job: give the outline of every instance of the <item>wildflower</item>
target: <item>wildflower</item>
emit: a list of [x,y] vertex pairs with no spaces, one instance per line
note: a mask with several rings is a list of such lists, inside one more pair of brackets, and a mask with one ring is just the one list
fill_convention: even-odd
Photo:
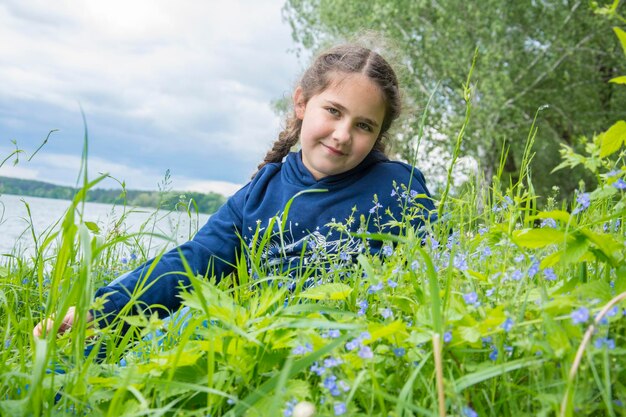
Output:
[[392,246],[388,245],[385,245],[382,249],[383,256],[384,255],[388,257],[392,255],[393,254],[393,250]]
[[530,278],[534,277],[539,271],[539,263],[538,261],[534,261],[531,265],[527,273]]
[[557,279],[557,277],[552,268],[547,268],[543,271],[545,279],[549,281],[553,281]]
[[492,337],[490,336],[486,336],[481,339],[483,347],[492,343]]
[[382,205],[380,203],[376,202],[375,204],[369,211],[370,214],[374,214],[377,210],[377,209],[382,208]]
[[611,317],[615,316],[619,314],[619,307],[617,306],[613,306],[606,314],[607,317]]
[[331,390],[336,387],[336,381],[337,377],[335,375],[331,375],[327,377],[326,377],[323,382],[323,385],[326,389]]
[[365,331],[361,333],[357,339],[361,344],[364,340],[371,339],[371,336],[369,332]]
[[30,281],[26,278],[25,277],[22,281],[22,285],[27,285],[29,282]]
[[370,294],[376,293],[377,292],[384,288],[382,283],[378,283],[369,287],[368,292]]
[[311,372],[313,372],[319,376],[321,376],[326,372],[326,368],[322,366],[319,366],[318,362],[314,362],[312,366],[310,368]]
[[394,280],[390,279],[388,279],[387,284],[391,289],[392,287],[392,289],[397,287],[398,285]]
[[590,204],[590,197],[589,193],[581,193],[577,195],[576,201],[578,205],[572,213],[576,214],[588,208]]
[[615,341],[612,339],[604,337],[600,337],[595,340],[594,345],[595,347],[599,349],[605,346],[606,346],[607,349],[611,350],[615,349]]
[[344,392],[346,392],[350,390],[350,387],[345,381],[341,380],[340,380],[337,385],[338,385],[338,388],[342,390]]
[[478,413],[468,406],[464,407],[463,408],[463,415],[466,417],[478,417]]
[[352,351],[359,347],[360,343],[358,340],[359,339],[354,339],[348,342],[347,342],[345,346],[346,350],[351,351]]
[[360,316],[363,315],[365,315],[369,305],[367,300],[362,300],[357,303],[358,307],[359,305],[359,310],[357,314]]
[[511,318],[507,318],[501,326],[505,332],[509,332],[512,328],[514,326],[514,322]]
[[449,343],[452,339],[452,333],[450,331],[446,331],[443,336],[443,339],[444,343]]
[[364,359],[369,359],[373,358],[373,353],[370,347],[368,346],[361,346],[361,347],[358,353],[358,356]]
[[454,267],[462,271],[464,271],[468,269],[468,265],[466,259],[464,255],[457,255],[454,259]]
[[305,354],[313,351],[312,345],[309,343],[304,344],[306,345],[300,345],[296,347],[292,350],[292,354],[297,355],[303,355]]
[[514,281],[518,281],[522,279],[523,277],[523,272],[522,274],[521,270],[517,269],[512,273],[511,277]]
[[512,347],[514,346],[504,345],[503,347],[505,351],[510,353],[511,352],[512,352],[514,348]]
[[622,190],[626,189],[626,182],[621,178],[614,182],[613,185],[614,187],[620,190]]
[[415,199],[417,197],[418,193],[416,190],[412,190],[411,189],[410,194],[411,199]]
[[381,312],[381,316],[385,319],[387,319],[393,317],[393,313],[391,309],[389,308],[384,308]]
[[397,195],[397,193],[395,189],[394,188],[391,192],[390,196],[393,197]]
[[419,267],[419,262],[417,260],[413,260],[411,264],[411,269],[416,272]]
[[492,251],[490,247],[488,246],[487,246],[483,249],[482,253],[482,257],[487,257],[491,255],[492,255]]
[[488,232],[490,230],[486,227],[482,227],[478,229],[478,232],[481,236]]
[[349,256],[346,252],[342,251],[341,253],[340,251],[340,258],[342,261],[346,261],[350,260],[350,254]]
[[121,260],[122,265],[123,264],[127,264],[128,263],[128,259],[125,257],[124,256]]
[[498,357],[498,349],[494,346],[492,346],[492,350],[489,355],[489,359],[493,361],[496,361]]
[[494,294],[495,290],[495,288],[490,288],[490,289],[486,291],[485,295],[488,297],[490,297]]
[[285,403],[284,417],[291,417],[293,414],[293,410],[297,403],[297,401],[295,398],[290,400]]
[[542,221],[540,225],[541,228],[549,227],[552,228],[556,228],[557,226],[557,224],[555,220],[551,218],[547,218],[543,220]]
[[329,357],[324,360],[324,365],[326,368],[330,368],[335,367],[343,363],[343,361],[339,358]]
[[522,262],[524,259],[525,258],[523,254],[519,254],[521,255],[517,255],[514,259],[515,262],[518,263]]
[[137,259],[137,255],[133,252],[130,254],[130,258],[132,262],[133,261]]
[[585,307],[580,307],[572,312],[570,316],[574,324],[586,323],[588,321],[589,317],[589,310]]
[[337,416],[345,414],[347,409],[345,403],[341,402],[339,402],[334,404],[334,410],[335,416]]
[[393,349],[394,354],[398,357],[400,357],[404,356],[406,352],[405,348],[399,347]]
[[473,291],[466,294],[463,294],[463,298],[466,304],[471,305],[476,305],[478,302],[478,296],[475,291],[474,293]]
[[514,201],[508,196],[505,196],[505,202],[503,204],[505,208],[509,206],[510,205],[514,205]]
[[327,338],[336,338],[340,337],[341,333],[339,330],[335,329],[330,329],[325,334],[324,333],[322,337]]

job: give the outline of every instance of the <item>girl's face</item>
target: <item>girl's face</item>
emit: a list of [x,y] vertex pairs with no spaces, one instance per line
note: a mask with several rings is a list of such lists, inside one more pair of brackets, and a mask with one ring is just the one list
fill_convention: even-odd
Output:
[[296,116],[303,121],[300,136],[303,163],[317,181],[331,175],[343,173],[357,166],[371,151],[378,137],[385,114],[385,103],[380,88],[367,77],[359,73],[349,74],[337,73],[332,79],[328,87],[305,102],[301,87],[297,88],[294,93],[294,100]]

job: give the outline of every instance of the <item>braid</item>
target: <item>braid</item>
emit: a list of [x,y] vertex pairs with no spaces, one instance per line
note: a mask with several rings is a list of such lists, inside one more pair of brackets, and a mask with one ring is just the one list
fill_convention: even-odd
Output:
[[263,160],[257,168],[257,172],[251,177],[253,178],[266,164],[270,163],[281,162],[295,144],[298,142],[302,121],[295,116],[295,114],[288,118],[286,127],[279,135],[277,140],[273,143],[272,148],[268,151]]

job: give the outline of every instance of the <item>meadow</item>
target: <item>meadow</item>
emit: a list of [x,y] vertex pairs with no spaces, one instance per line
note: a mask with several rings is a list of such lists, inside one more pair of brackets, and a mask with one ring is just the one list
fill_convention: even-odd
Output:
[[[186,310],[167,322],[155,316],[126,316],[112,327],[96,328],[85,325],[85,311],[101,306],[102,300],[91,300],[95,289],[145,260],[147,249],[138,236],[153,235],[149,222],[139,233],[125,234],[123,226],[108,230],[83,217],[82,205],[89,190],[104,178],[85,179],[64,217],[42,233],[32,235],[35,254],[10,253],[0,257],[0,332],[3,346],[0,363],[0,413],[4,416],[308,416],[304,401],[314,408],[314,416],[611,416],[626,415],[626,266],[624,150],[626,122],[619,121],[605,132],[588,139],[584,155],[564,147],[557,173],[565,176],[574,166],[583,167],[597,178],[593,189],[580,189],[570,201],[562,201],[558,194],[542,197],[533,192],[531,163],[536,126],[530,126],[525,155],[518,181],[503,183],[500,174],[486,182],[478,176],[454,194],[447,185],[437,197],[439,220],[418,231],[407,225],[420,209],[400,185],[392,191],[406,208],[405,218],[396,220],[403,234],[358,235],[365,245],[372,240],[384,241],[383,256],[323,254],[326,267],[314,286],[303,285],[314,269],[304,267],[296,279],[267,273],[261,257],[270,232],[259,232],[234,274],[216,282],[188,274],[194,289],[183,296]],[[32,327],[44,317],[62,317],[71,305],[78,309],[78,321],[67,334],[34,339]],[[450,166],[448,185],[461,148],[465,125],[461,127]],[[471,89],[469,79],[464,90],[469,122]],[[271,221],[282,223],[288,218],[288,206]],[[333,225],[340,232],[347,218]],[[192,203],[186,212],[193,217]]]

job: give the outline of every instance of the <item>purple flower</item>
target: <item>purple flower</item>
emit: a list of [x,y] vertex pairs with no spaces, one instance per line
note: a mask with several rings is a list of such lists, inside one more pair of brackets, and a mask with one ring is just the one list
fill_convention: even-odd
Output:
[[579,205],[574,209],[572,213],[576,214],[588,208],[590,204],[590,197],[589,193],[581,193],[577,195],[576,201]]
[[339,402],[334,404],[334,410],[335,416],[337,416],[345,414],[347,410],[345,403],[341,402]]
[[368,292],[370,294],[376,293],[377,292],[383,289],[383,283],[379,282],[379,283],[373,285],[369,287]]
[[466,294],[463,294],[463,298],[466,304],[469,305],[476,305],[478,302],[478,296],[475,291],[474,293],[473,291]]
[[305,354],[313,351],[312,345],[309,343],[304,344],[306,345],[300,345],[296,347],[292,350],[292,354],[297,355],[303,355]]
[[557,226],[557,224],[555,220],[551,218],[545,218],[547,219],[543,219],[540,225],[541,228],[549,227],[552,228],[556,228]]
[[344,362],[339,358],[329,357],[324,360],[324,365],[326,368],[330,368],[338,366]]
[[357,338],[352,340],[346,343],[345,347],[347,351],[352,351],[358,348],[360,344],[360,343]]
[[554,281],[558,278],[557,277],[552,268],[546,268],[543,272],[545,279],[549,281]]
[[463,408],[463,415],[466,417],[478,417],[478,413],[468,406],[464,407]]
[[[289,417],[293,415],[293,409],[298,402],[296,399],[291,399],[285,404],[284,417]],[[230,399],[228,400],[232,401],[232,399]]]
[[362,345],[358,353],[358,356],[364,359],[369,359],[373,358],[373,353],[370,347],[365,345]]
[[341,252],[340,253],[340,258],[342,261],[346,261],[350,260],[350,255],[343,251]]
[[626,189],[626,182],[621,178],[614,182],[613,185],[614,187],[620,190],[622,190]]
[[454,267],[462,271],[464,271],[468,269],[468,265],[466,259],[464,255],[457,255],[454,259]]
[[478,232],[481,236],[488,232],[490,230],[486,227],[482,227],[478,229]]
[[337,338],[341,336],[341,334],[340,330],[335,329],[331,329],[326,333],[326,337],[331,338]]
[[406,352],[405,348],[399,347],[393,349],[394,354],[398,357],[400,357],[404,356]]
[[369,211],[370,214],[374,214],[377,210],[377,209],[382,208],[382,205],[380,203],[376,202],[375,204]]
[[397,282],[393,281],[392,279],[388,279],[387,284],[391,289],[392,287],[392,289],[397,287],[398,286]]
[[391,309],[389,308],[384,308],[381,312],[381,316],[385,319],[387,319],[393,317],[393,313]]
[[498,357],[498,349],[494,346],[492,346],[492,350],[489,355],[489,359],[493,361],[496,361]]
[[334,375],[330,375],[324,379],[323,384],[326,389],[331,390],[336,387],[336,381],[337,377]]
[[444,343],[449,343],[452,339],[452,333],[450,331],[446,331],[443,336],[443,339]]
[[604,337],[600,337],[595,340],[594,345],[595,347],[599,349],[606,345],[607,349],[611,350],[615,349],[615,340]]
[[485,295],[488,297],[490,297],[494,294],[495,290],[495,288],[490,288],[490,289],[486,291]]
[[359,307],[360,308],[357,314],[360,316],[365,315],[369,305],[367,301],[368,300],[362,300],[357,303],[357,304]]
[[413,260],[411,264],[411,269],[416,272],[419,267],[419,262],[417,260]]
[[518,281],[522,279],[523,277],[523,273],[518,269],[512,273],[511,277],[514,281]]
[[589,317],[589,310],[585,307],[580,307],[572,312],[570,316],[574,324],[578,324],[585,323],[588,321]]
[[326,368],[322,366],[319,366],[318,362],[314,362],[312,366],[310,368],[311,372],[313,372],[319,376],[321,376],[326,372]]
[[538,261],[534,261],[531,265],[527,273],[530,278],[534,277],[539,271],[539,263]]
[[383,256],[384,255],[388,257],[392,255],[393,254],[393,250],[392,246],[388,245],[385,245],[382,249]]
[[125,257],[124,256],[121,260],[122,265],[123,264],[127,264],[128,263],[128,259]]
[[511,318],[507,318],[503,323],[501,326],[505,332],[509,332],[512,328],[514,326],[514,322]]

